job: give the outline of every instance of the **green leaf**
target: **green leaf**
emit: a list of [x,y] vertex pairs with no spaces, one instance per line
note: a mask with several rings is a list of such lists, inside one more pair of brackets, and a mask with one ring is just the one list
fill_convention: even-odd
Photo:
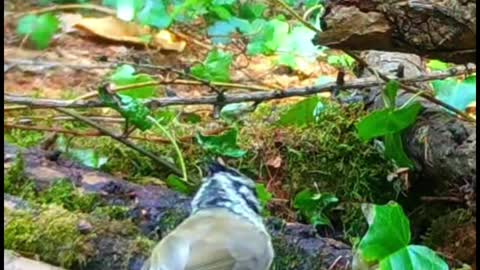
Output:
[[395,80],[390,80],[385,87],[384,94],[384,101],[386,105],[387,108],[392,108],[392,109],[396,107],[396,98],[399,87],[399,82]]
[[319,98],[315,96],[306,99],[294,105],[285,112],[281,116],[277,123],[282,126],[290,125],[303,126],[315,122],[320,112],[323,111],[324,107],[323,103],[319,99]]
[[[288,35],[289,26],[287,22],[281,21],[277,19],[273,19],[265,23],[264,27],[262,27],[260,32],[254,35],[252,40],[247,46],[247,52],[249,55],[266,54],[272,54],[277,51],[277,50]],[[252,24],[261,24],[261,21],[255,23],[255,20]]]
[[290,33],[286,37],[282,42],[278,49],[278,52],[286,53],[290,53],[295,55],[304,57],[305,59],[309,59],[315,61],[320,52],[319,46],[314,44],[313,44],[312,40],[316,33],[312,30],[303,25],[294,27]]
[[[115,71],[110,77],[111,82],[113,82],[117,86],[125,86],[133,84],[145,83],[150,82],[154,82],[154,79],[147,74],[134,74],[135,70],[132,66],[128,65],[123,65],[118,68]],[[155,93],[156,87],[154,86],[146,86],[122,91],[121,94],[127,96],[134,98],[148,98],[152,97]]]
[[209,11],[216,15],[217,18],[221,20],[228,20],[232,18],[232,14],[230,12],[226,7],[222,6],[211,6],[213,7],[209,7]]
[[65,152],[67,156],[83,165],[91,168],[98,169],[102,167],[108,161],[108,157],[102,156],[97,152],[91,149],[81,149],[69,148],[65,139],[62,135],[57,141],[57,146],[60,151]]
[[443,62],[442,61],[433,59],[434,60],[430,60],[427,62],[427,66],[430,70],[435,71],[441,71],[449,69],[450,65],[450,64]]
[[289,67],[292,69],[296,69],[297,67],[296,59],[294,54],[290,54],[289,53],[285,54],[282,54],[278,59],[278,65],[281,65]]
[[166,182],[167,186],[173,190],[187,195],[191,195],[193,191],[191,186],[190,186],[183,180],[175,175],[169,175],[166,180]]
[[167,8],[163,1],[157,0],[146,0],[145,5],[142,9],[137,16],[138,20],[143,24],[153,26],[162,29],[167,28],[172,22],[172,17],[168,13]]
[[397,131],[397,133],[385,135],[384,139],[385,149],[385,156],[389,159],[394,160],[397,166],[402,167],[414,168],[414,165],[405,152],[402,141],[401,135]]
[[169,124],[176,118],[177,114],[175,111],[164,109],[166,110],[158,110],[153,113],[155,120],[157,120],[161,125],[165,126]]
[[146,118],[151,114],[150,110],[142,103],[138,100],[129,96],[121,95],[117,95],[111,94],[104,88],[99,88],[99,96],[102,101],[108,106],[114,109],[120,113],[127,121],[131,123],[141,130],[144,131],[152,127],[153,123]]
[[299,192],[295,197],[294,202],[294,208],[299,210],[303,216],[309,219],[310,223],[315,226],[319,226],[324,225],[331,226],[331,223],[329,219],[325,214],[331,207],[338,203],[338,199],[335,195],[327,193],[315,193],[308,189]]
[[47,48],[53,37],[57,33],[59,29],[59,21],[56,16],[47,13],[39,16],[32,15],[28,15],[20,19],[17,28],[17,32],[22,35],[29,35],[30,39],[38,49],[43,49]]
[[130,21],[134,18],[135,14],[135,0],[117,0],[116,4],[117,12],[117,18],[118,18],[125,21]]
[[355,63],[355,60],[350,56],[346,54],[341,54],[343,55],[332,55],[328,56],[327,60],[328,64],[338,68],[345,68],[352,69]]
[[200,134],[197,134],[196,139],[200,146],[205,150],[213,154],[226,156],[234,158],[239,158],[245,155],[246,151],[240,149],[237,145],[237,129],[230,129],[230,130],[220,135],[212,136],[204,136]]
[[448,270],[449,268],[447,264],[429,248],[424,246],[410,245],[397,251],[384,259],[380,261],[380,270],[415,270],[419,269],[438,270]]
[[265,4],[259,3],[246,3],[240,6],[239,16],[242,18],[249,20],[258,19],[256,18],[261,18],[267,7]]
[[237,0],[213,0],[212,5],[233,5],[236,1]]
[[393,110],[389,108],[373,112],[362,119],[356,125],[359,137],[363,140],[368,140],[377,137],[395,133],[400,131],[410,126],[415,120],[422,107],[420,103],[415,102],[402,109]]
[[409,220],[405,215],[400,205],[396,203],[389,203],[391,204],[381,205],[366,204],[362,205],[362,209],[369,225],[369,229],[360,242],[358,246],[358,250],[361,256],[365,261],[370,262],[380,261],[382,260],[391,254],[405,247],[409,244],[411,237]]
[[476,100],[476,75],[472,75],[461,81],[454,79],[437,80],[433,81],[432,85],[437,98],[442,101],[462,111],[464,111],[470,103]]
[[269,192],[266,188],[264,184],[256,184],[256,191],[258,199],[263,209],[264,208],[265,208],[271,200],[273,197],[272,193]]
[[232,121],[234,120],[244,113],[250,110],[251,109],[251,105],[249,103],[245,102],[243,103],[236,103],[228,104],[222,108],[221,112],[220,110],[220,115],[223,119]]
[[216,44],[228,44],[232,41],[230,35],[238,30],[243,33],[247,33],[250,31],[251,27],[249,22],[245,20],[236,17],[232,17],[229,21],[218,21],[208,28],[208,35],[211,36],[212,42]]
[[233,60],[233,57],[231,53],[226,53],[218,50],[214,50],[209,53],[206,59],[202,64],[196,65],[191,68],[191,74],[197,77],[211,81],[222,82],[230,82],[230,67]]

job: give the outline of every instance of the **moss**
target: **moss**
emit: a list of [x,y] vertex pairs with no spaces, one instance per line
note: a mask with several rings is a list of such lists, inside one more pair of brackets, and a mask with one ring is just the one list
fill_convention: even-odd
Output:
[[36,197],[35,184],[29,179],[25,176],[24,172],[25,162],[21,154],[19,153],[16,158],[14,163],[6,170],[4,180],[4,192],[8,194],[14,195],[25,199],[30,200]]
[[4,208],[5,216],[8,221],[4,226],[4,244],[5,248],[14,250],[21,253],[32,254],[38,254],[41,260],[64,267],[69,268],[75,265],[80,265],[84,264],[91,248],[88,245],[88,236],[80,234],[76,227],[79,221],[79,216],[65,210],[59,207],[46,207],[38,213],[19,211],[12,212]]
[[99,199],[98,195],[94,194],[81,194],[70,181],[61,179],[57,181],[48,189],[40,193],[37,202],[48,204],[57,204],[62,206],[70,211],[79,211],[88,213],[94,210],[99,203]]
[[163,213],[159,221],[158,225],[155,229],[155,231],[159,232],[159,237],[163,237],[178,226],[180,223],[188,217],[188,213],[184,213],[184,212],[172,209],[173,210],[168,210]]
[[288,244],[285,239],[278,237],[272,239],[273,248],[275,252],[275,256],[271,266],[271,270],[293,270],[291,269],[300,270],[311,270],[315,269],[317,270],[321,269],[321,261],[317,257],[313,256],[306,256],[300,251]]
[[450,238],[451,233],[460,226],[471,222],[474,218],[472,214],[469,210],[465,209],[457,209],[432,221],[431,227],[429,228],[427,233],[422,238],[425,245],[435,248],[439,247],[445,244],[445,241]]
[[29,148],[30,147],[36,146],[43,140],[44,136],[42,132],[17,129],[12,129],[7,132],[5,132],[4,137],[5,141],[21,147]]
[[129,218],[130,207],[122,206],[113,205],[109,206],[104,206],[96,207],[92,213],[101,217],[107,217],[110,219],[117,220],[121,220]]

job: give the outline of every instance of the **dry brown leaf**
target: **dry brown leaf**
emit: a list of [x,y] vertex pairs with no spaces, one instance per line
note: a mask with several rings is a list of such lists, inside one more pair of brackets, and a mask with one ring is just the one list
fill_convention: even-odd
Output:
[[274,168],[280,168],[281,164],[282,164],[282,160],[281,156],[276,156],[274,157],[269,159],[266,163],[266,165],[267,165]]
[[468,105],[466,109],[466,113],[470,116],[476,119],[476,101],[471,102],[469,105]]
[[183,51],[186,45],[186,42],[174,36],[175,35],[166,30],[162,30],[157,33],[147,26],[141,26],[138,24],[131,22],[125,22],[111,16],[107,17],[99,18],[84,18],[74,25],[76,28],[91,34],[113,41],[143,45],[145,44],[145,37],[149,36],[153,37],[149,45],[159,49],[172,50],[179,52]]

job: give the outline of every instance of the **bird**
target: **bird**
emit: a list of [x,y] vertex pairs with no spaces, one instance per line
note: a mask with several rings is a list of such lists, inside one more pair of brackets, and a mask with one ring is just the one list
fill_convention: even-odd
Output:
[[209,164],[207,176],[202,179],[202,184],[191,202],[192,210],[190,215],[176,228],[162,239],[155,247],[141,270],[270,270],[274,256],[274,252],[271,239],[261,216],[261,207],[257,197],[255,182],[237,170],[214,161]]

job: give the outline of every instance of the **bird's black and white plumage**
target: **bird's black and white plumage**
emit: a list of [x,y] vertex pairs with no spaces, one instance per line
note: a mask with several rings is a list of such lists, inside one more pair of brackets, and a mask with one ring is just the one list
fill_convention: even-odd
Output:
[[203,183],[192,201],[192,212],[190,216],[160,242],[154,249],[151,256],[142,269],[144,270],[269,270],[274,255],[271,240],[260,215],[261,208],[256,195],[254,181],[236,170],[213,162],[209,167],[209,175],[203,179]]

